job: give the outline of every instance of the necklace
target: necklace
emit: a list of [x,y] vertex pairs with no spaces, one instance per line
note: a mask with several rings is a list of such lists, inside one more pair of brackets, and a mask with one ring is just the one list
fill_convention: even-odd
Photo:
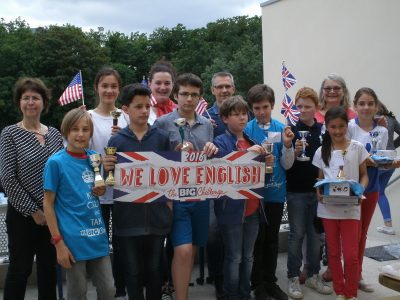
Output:
[[29,132],[31,132],[38,135],[45,136],[45,126],[41,124],[40,125],[40,129],[38,130],[27,129],[24,124],[22,120],[20,123],[20,127],[25,130]]

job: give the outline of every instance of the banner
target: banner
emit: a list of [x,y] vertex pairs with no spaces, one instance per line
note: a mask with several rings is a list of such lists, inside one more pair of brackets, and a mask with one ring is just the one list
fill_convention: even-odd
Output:
[[114,189],[114,201],[145,203],[171,200],[184,201],[200,201],[208,199],[218,199],[223,196],[232,199],[262,199],[264,192],[265,163],[264,158],[252,152],[239,151],[231,153],[222,158],[208,159],[204,153],[195,151],[191,152],[117,152],[118,163],[115,168],[114,174],[116,182]]

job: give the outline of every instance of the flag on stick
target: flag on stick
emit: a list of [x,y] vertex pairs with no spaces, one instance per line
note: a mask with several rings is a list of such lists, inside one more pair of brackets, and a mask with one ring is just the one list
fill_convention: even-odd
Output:
[[282,101],[282,106],[281,113],[291,124],[295,126],[299,118],[300,111],[299,111],[294,103],[290,97],[289,97],[286,92],[284,98]]
[[150,104],[152,107],[156,106],[157,102],[158,103],[154,96],[151,94],[150,99]]
[[82,80],[81,71],[79,71],[68,86],[64,91],[60,98],[58,100],[59,104],[62,106],[76,101],[80,99],[82,99],[84,106],[84,100],[83,91]]
[[199,115],[203,115],[203,113],[207,110],[208,104],[206,100],[202,97],[199,101],[199,102],[195,110]]
[[288,70],[283,61],[282,66],[282,79],[283,85],[285,89],[286,90],[287,90],[295,84],[297,80],[295,78]]

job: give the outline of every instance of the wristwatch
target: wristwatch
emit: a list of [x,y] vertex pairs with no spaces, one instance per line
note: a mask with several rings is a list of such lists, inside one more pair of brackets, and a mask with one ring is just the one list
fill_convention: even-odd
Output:
[[52,236],[50,240],[51,244],[55,245],[63,239],[61,235],[56,235],[58,236]]

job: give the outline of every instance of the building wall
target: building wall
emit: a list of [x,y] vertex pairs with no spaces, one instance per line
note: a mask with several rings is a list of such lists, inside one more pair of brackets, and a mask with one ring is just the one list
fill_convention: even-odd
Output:
[[276,108],[273,116],[280,119],[280,104],[284,91],[281,82],[281,66],[282,60],[286,60],[286,65],[298,80],[297,84],[289,90],[289,94],[293,99],[296,92],[300,87],[309,86],[319,91],[321,82],[326,75],[333,72],[343,76],[347,83],[352,98],[358,88],[365,86],[373,88],[379,97],[394,113],[400,117],[400,95],[397,75],[400,71],[400,1],[396,0],[277,0],[261,3],[262,13],[263,47],[264,82],[272,86],[276,93]]

